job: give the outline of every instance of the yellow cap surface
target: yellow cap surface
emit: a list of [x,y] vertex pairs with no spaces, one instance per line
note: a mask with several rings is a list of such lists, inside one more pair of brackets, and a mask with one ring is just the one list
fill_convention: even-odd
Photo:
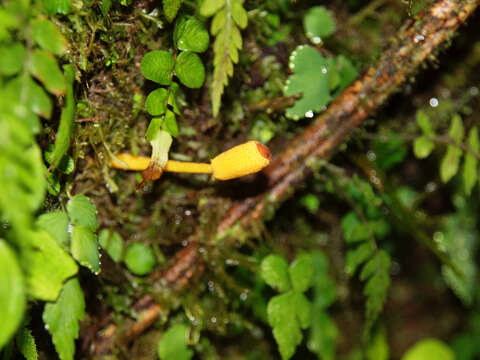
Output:
[[255,141],[250,141],[234,147],[220,154],[211,160],[213,175],[216,179],[223,180],[227,180],[255,173],[268,166],[271,156],[269,149],[265,146]]

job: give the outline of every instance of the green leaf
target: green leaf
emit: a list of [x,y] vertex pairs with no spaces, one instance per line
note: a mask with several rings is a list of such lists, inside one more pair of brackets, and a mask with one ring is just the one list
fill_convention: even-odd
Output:
[[312,254],[314,270],[313,293],[314,296],[313,301],[315,311],[324,309],[334,303],[337,297],[337,293],[334,282],[332,280],[329,275],[329,268],[328,259],[322,251],[314,250]]
[[366,282],[363,293],[367,297],[366,308],[366,323],[365,327],[367,332],[369,331],[383,308],[387,295],[387,291],[390,284],[389,268],[391,263],[390,257],[384,250],[378,250],[374,257],[373,257],[364,265],[360,274],[360,279]]
[[243,8],[242,3],[242,1],[238,0],[232,0],[232,15],[233,19],[238,26],[242,29],[246,29],[248,22],[248,16],[247,11]]
[[85,302],[83,293],[77,278],[73,278],[65,283],[59,297],[55,303],[46,303],[43,315],[43,319],[47,329],[52,336],[53,343],[58,354],[61,360],[73,360],[75,352],[75,341],[78,337],[79,331],[79,321],[85,316]]
[[22,253],[22,262],[27,270],[27,292],[36,299],[50,301],[56,299],[60,291],[65,280],[77,273],[78,268],[73,260],[48,233],[43,231],[29,232],[28,240],[31,248]]
[[109,11],[110,11],[112,3],[112,0],[102,0],[100,4],[100,6],[102,13],[104,17],[107,16]]
[[313,258],[308,254],[302,254],[296,258],[294,262],[290,266],[289,271],[290,279],[293,289],[299,292],[303,292],[307,290],[312,284],[314,273]]
[[60,183],[58,177],[52,172],[47,172],[46,167],[45,169],[46,175],[47,189],[48,193],[54,196],[57,196],[60,192]]
[[81,265],[86,267],[96,275],[100,272],[100,263],[97,239],[93,231],[85,226],[75,225],[72,229],[71,246],[70,250],[73,256]]
[[293,73],[287,81],[284,91],[286,96],[290,96],[301,93],[302,97],[296,100],[294,105],[286,110],[287,117],[297,120],[306,117],[313,117],[313,112],[319,112],[331,99],[329,88],[329,82],[326,59],[314,48],[310,46],[301,45],[291,54],[290,59],[289,66]]
[[79,225],[87,228],[94,232],[98,229],[98,223],[96,215],[97,211],[95,207],[91,202],[88,197],[82,194],[78,194],[71,198],[67,204],[67,211],[71,221],[75,225]]
[[141,65],[141,70],[144,77],[148,79],[158,83],[162,85],[169,85],[171,82],[171,75],[175,62],[173,55],[166,51],[156,50],[148,53],[142,58]]
[[348,249],[346,254],[345,267],[346,274],[350,276],[353,276],[357,269],[359,265],[363,264],[366,260],[372,256],[375,250],[375,245],[373,241],[368,241],[353,249]]
[[168,360],[172,359],[185,360],[190,360],[193,356],[193,351],[187,347],[188,327],[183,324],[176,324],[168,329],[164,334],[158,345],[158,355],[161,360]]
[[441,249],[447,253],[452,262],[461,273],[462,275],[458,274],[446,265],[442,265],[442,274],[446,283],[450,287],[465,306],[471,306],[474,301],[477,289],[477,268],[475,258],[478,246],[477,241],[479,235],[476,227],[475,218],[468,208],[463,209],[457,208],[457,211],[451,215],[447,216],[443,225],[435,237],[435,241]]
[[46,13],[50,15],[54,15],[58,13],[61,14],[65,15],[69,13],[72,1],[73,0],[43,0],[44,6]]
[[5,87],[5,93],[7,97],[7,100],[14,104],[22,104],[26,106],[23,110],[32,112],[45,118],[50,118],[52,111],[52,103],[49,97],[42,87],[37,84],[30,76],[24,77],[20,76],[9,81]]
[[311,327],[307,345],[309,350],[318,355],[318,358],[322,360],[334,360],[336,353],[336,343],[339,333],[338,329],[335,323],[327,313],[314,307],[312,311]]
[[[327,70],[329,71],[329,85],[330,89],[336,89],[331,98],[336,98],[340,93],[356,79],[358,75],[358,71],[348,58],[340,54],[336,59],[332,59],[331,63]],[[338,80],[338,85],[332,88],[332,77],[335,77],[335,74],[337,74]]]
[[200,57],[196,54],[190,51],[183,51],[177,58],[175,65],[175,74],[179,79],[181,83],[190,88],[199,88],[203,85],[205,78],[205,69]]
[[445,360],[454,360],[455,358],[454,354],[450,347],[441,341],[437,339],[432,338],[429,338],[421,340],[411,347],[408,350],[402,357],[401,360],[422,360],[426,359]]
[[19,42],[16,42],[11,44],[7,45],[0,46],[0,74],[8,76],[14,75],[18,73],[23,67],[25,62],[26,54],[26,50],[23,44]]
[[212,16],[214,14],[223,7],[225,6],[226,0],[206,0],[202,2],[202,4],[200,10],[201,15],[208,17]]
[[10,249],[4,240],[0,239],[0,283],[2,284],[0,287],[0,317],[3,321],[0,321],[0,349],[2,349],[10,339],[20,324],[25,310],[26,300],[24,286],[24,281],[21,269],[17,261],[15,253]]
[[73,86],[74,80],[74,67],[71,65],[65,65],[64,69],[67,86],[66,91],[65,104],[62,110],[61,115],[59,128],[56,135],[54,149],[51,156],[54,167],[59,167],[61,164],[64,156],[68,149],[73,132],[74,127],[75,107],[75,103]]
[[[374,153],[376,154],[375,163],[381,170],[388,171],[396,165],[403,162],[408,153],[408,149],[405,142],[402,140],[393,138],[386,141],[377,140],[374,144]],[[396,134],[390,134],[394,136]]]
[[428,157],[431,153],[433,150],[435,146],[435,144],[425,136],[421,136],[414,140],[413,149],[414,155],[419,159],[423,159]]
[[30,330],[26,327],[22,327],[17,333],[15,340],[16,347],[25,358],[27,360],[37,360],[38,358],[37,348],[35,342],[35,340],[32,335]]
[[388,344],[387,340],[387,336],[385,328],[383,327],[376,331],[368,346],[366,350],[366,360],[386,360],[390,359],[390,353]]
[[43,49],[52,52],[57,55],[61,55],[67,50],[68,46],[67,40],[63,36],[57,26],[50,21],[42,18],[38,18],[32,22],[31,27],[31,34],[33,41],[37,44]]
[[150,115],[155,116],[164,115],[165,111],[166,100],[168,92],[165,88],[158,88],[150,93],[147,97],[145,102],[145,106],[147,111]]
[[432,127],[429,116],[422,110],[418,110],[416,114],[416,120],[424,135],[428,137],[434,137],[435,133]]
[[313,194],[310,193],[305,195],[300,198],[299,203],[304,207],[311,213],[314,214],[318,211],[320,203],[318,197]]
[[148,127],[145,135],[146,139],[150,142],[154,140],[163,122],[164,117],[156,117],[151,120]]
[[126,265],[131,272],[136,275],[142,276],[148,274],[152,269],[155,264],[155,258],[152,249],[146,245],[142,243],[134,243],[127,248],[125,255],[124,261]]
[[179,136],[178,135],[178,127],[176,119],[175,114],[169,110],[167,110],[166,113],[164,122],[162,127],[166,132],[175,137]]
[[53,55],[46,51],[37,49],[32,52],[29,64],[29,69],[32,75],[42,82],[48,91],[57,96],[60,96],[64,94],[66,90],[66,84],[65,79]]
[[208,48],[209,40],[209,36],[208,32],[203,23],[195,18],[190,18],[180,17],[177,21],[175,26],[174,33],[174,42],[179,50],[187,50],[198,53],[204,52]]
[[296,309],[295,292],[291,291],[284,294],[273,297],[269,302],[267,306],[267,312],[269,324],[273,327],[273,331],[274,337],[278,345],[282,359],[289,359],[295,352],[296,347],[302,342],[302,335],[296,315]]
[[33,145],[33,136],[27,127],[16,117],[4,113],[0,122],[0,170],[0,186],[2,190],[0,193],[0,209],[2,209],[2,220],[11,222],[13,226],[17,226],[21,229],[30,227],[30,221],[32,214],[41,204],[44,198],[46,183],[44,175],[43,163],[40,151],[37,145]]
[[122,258],[123,252],[123,241],[119,233],[115,231],[112,231],[108,229],[103,229],[99,235],[99,242],[100,246],[104,249],[115,262],[119,262]]
[[176,16],[180,8],[183,1],[184,0],[163,0],[163,8],[165,16],[168,22],[172,22]]
[[[216,35],[214,46],[214,67],[213,80],[211,83],[211,95],[213,116],[217,116],[220,108],[221,99],[224,89],[228,84],[229,79],[233,74],[233,63],[238,61],[238,52],[242,47],[242,38],[239,29],[235,26],[235,22],[232,17],[233,7],[232,1],[220,1],[215,0],[211,1],[206,1],[202,4],[201,13],[205,16],[210,16],[218,10],[220,10],[212,21],[212,34]],[[210,11],[202,12],[202,9],[206,9]]]
[[66,213],[62,211],[56,211],[54,212],[44,213],[37,218],[36,225],[40,228],[46,231],[60,244],[67,244],[69,235],[68,234],[68,218]]
[[312,305],[309,300],[305,296],[305,295],[300,292],[294,291],[295,301],[295,310],[299,324],[302,329],[305,329],[309,327],[311,323]]
[[344,234],[344,238],[347,243],[353,243],[363,241],[370,239],[372,235],[371,229],[367,224],[362,222],[358,217],[355,212],[351,211],[346,215],[342,218],[341,225]]
[[261,275],[267,284],[272,287],[278,291],[283,292],[288,291],[291,287],[289,279],[289,272],[288,265],[285,259],[280,256],[275,254],[271,254],[266,257],[262,260],[261,267]]
[[[440,174],[441,178],[444,183],[448,182],[458,171],[460,160],[463,153],[461,149],[453,145],[449,145],[447,149],[447,153],[443,158],[440,167]],[[464,129],[462,120],[459,114],[455,114],[452,119],[452,121],[449,132],[449,135],[453,142],[458,143],[458,144],[462,142],[464,135]]]
[[[470,152],[467,151],[465,154],[465,158],[462,177],[463,178],[464,190],[467,195],[470,195],[472,190],[476,183],[478,178],[478,160],[476,156]],[[467,143],[471,150],[478,154],[480,151],[480,143],[478,134],[478,130],[475,126],[470,130],[468,138]]]
[[[61,159],[58,165],[57,169],[61,171],[61,172],[65,174],[69,174],[73,172],[75,168],[75,165],[72,157],[67,155],[64,155]],[[46,149],[44,153],[44,155],[45,159],[48,164],[52,164],[53,160],[53,154],[54,146],[53,144],[49,144]]]
[[314,44],[318,44],[322,43],[322,39],[329,36],[334,33],[335,29],[335,22],[333,18],[325,7],[321,6],[317,6],[309,9],[309,10],[305,15],[303,19],[303,24],[305,32],[307,36]]

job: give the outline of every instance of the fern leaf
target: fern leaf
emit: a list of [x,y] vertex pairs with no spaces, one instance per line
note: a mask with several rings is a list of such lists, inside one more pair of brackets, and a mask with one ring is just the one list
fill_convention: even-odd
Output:
[[213,115],[217,116],[220,108],[221,98],[224,91],[224,87],[228,85],[229,77],[233,77],[233,65],[239,61],[238,51],[242,48],[243,42],[239,28],[244,29],[247,25],[248,19],[246,10],[243,8],[241,0],[228,0],[217,2],[208,0],[204,2],[200,11],[203,16],[210,16],[214,15],[211,25],[210,31],[212,35],[216,37],[214,44],[214,67],[213,80],[211,86],[211,92]]
[[379,250],[363,267],[360,275],[360,279],[366,282],[364,289],[364,294],[367,298],[366,305],[366,320],[365,333],[369,333],[370,328],[374,323],[383,308],[387,295],[387,291],[390,284],[389,270],[391,262],[390,256],[384,250]]

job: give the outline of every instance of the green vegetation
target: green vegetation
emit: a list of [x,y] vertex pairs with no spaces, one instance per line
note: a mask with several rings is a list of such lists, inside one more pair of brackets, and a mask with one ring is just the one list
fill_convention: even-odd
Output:
[[[405,46],[397,36],[404,22],[415,22],[432,1],[349,0],[344,2],[209,0],[4,0],[0,5],[0,359],[209,359],[472,360],[480,357],[479,230],[480,103],[479,96],[480,39],[473,19],[444,47],[434,52],[378,111],[374,105],[384,101],[384,88],[364,88],[367,81],[405,75],[394,72],[406,60],[399,55],[385,70],[375,68],[362,77],[389,46]],[[207,162],[220,152],[249,139],[267,144],[275,159],[287,148],[291,157],[256,176],[221,182],[204,175],[162,173],[168,160]],[[111,169],[110,160],[122,152],[151,157],[150,165],[142,174]],[[333,127],[336,120],[312,119],[329,113],[328,106],[362,109],[366,120],[340,115],[340,130]],[[303,162],[303,150],[316,143],[316,155]],[[419,48],[428,36],[419,34],[412,40]],[[314,122],[300,142],[291,141]]]

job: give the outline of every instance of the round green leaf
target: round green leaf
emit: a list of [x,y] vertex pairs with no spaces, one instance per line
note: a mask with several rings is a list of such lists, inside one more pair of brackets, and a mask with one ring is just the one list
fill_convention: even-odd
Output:
[[426,359],[445,360],[454,360],[455,358],[454,354],[450,347],[441,341],[433,338],[425,339],[418,342],[407,351],[400,360],[422,360]]
[[21,270],[16,258],[15,254],[7,245],[4,240],[0,240],[0,320],[0,349],[7,343],[21,322],[25,308],[25,303],[24,282]]
[[271,254],[266,257],[262,260],[261,267],[261,275],[267,284],[279,291],[284,292],[290,289],[290,284],[288,270],[288,265],[286,261],[281,255]]
[[133,274],[142,276],[148,274],[154,266],[155,262],[155,258],[153,252],[151,248],[142,243],[137,243],[130,245],[127,249],[124,260],[125,263],[128,268]]
[[172,359],[183,360],[190,360],[193,356],[193,351],[187,347],[188,327],[183,324],[176,324],[169,328],[165,333],[160,341],[158,345],[158,355],[161,360],[168,360]]
[[433,150],[435,146],[435,144],[425,136],[420,136],[414,141],[413,148],[414,155],[418,158],[421,159],[427,158]]
[[175,137],[179,136],[178,135],[178,127],[174,112],[167,110],[164,121],[163,125],[163,129],[171,135]]
[[160,88],[153,91],[148,95],[146,100],[145,105],[147,111],[150,115],[155,116],[161,115],[165,113],[165,101],[168,93],[165,88]]
[[101,247],[105,250],[114,261],[117,262],[121,260],[123,251],[123,241],[121,237],[117,232],[113,231],[113,232],[108,229],[103,229],[99,235],[99,243]]
[[301,292],[306,291],[312,284],[314,275],[314,271],[313,260],[310,254],[303,254],[299,256],[295,260],[291,265],[289,269],[290,279],[293,286],[294,290]]
[[67,204],[67,211],[71,221],[75,225],[80,225],[90,229],[92,231],[96,231],[99,225],[96,216],[97,212],[96,208],[90,200],[89,198],[82,194],[78,194],[71,198]]
[[175,74],[184,85],[190,88],[199,88],[202,86],[205,79],[205,69],[201,59],[198,55],[190,51],[185,51],[180,54],[177,59],[175,66]]
[[156,50],[148,53],[144,56],[141,62],[141,70],[143,75],[148,79],[158,83],[162,85],[166,85],[170,84],[171,80],[170,76],[174,66],[175,62],[173,55],[166,51]]
[[308,11],[304,17],[303,21],[305,32],[307,36],[313,43],[318,44],[322,42],[322,37],[326,37],[332,34],[335,30],[335,24],[334,20],[326,8],[322,6],[318,6],[312,8]]
[[174,41],[178,49],[183,50],[188,50],[199,53],[204,52],[208,48],[209,40],[209,35],[203,23],[196,19],[192,18],[187,19],[183,17],[177,20],[174,32]]

